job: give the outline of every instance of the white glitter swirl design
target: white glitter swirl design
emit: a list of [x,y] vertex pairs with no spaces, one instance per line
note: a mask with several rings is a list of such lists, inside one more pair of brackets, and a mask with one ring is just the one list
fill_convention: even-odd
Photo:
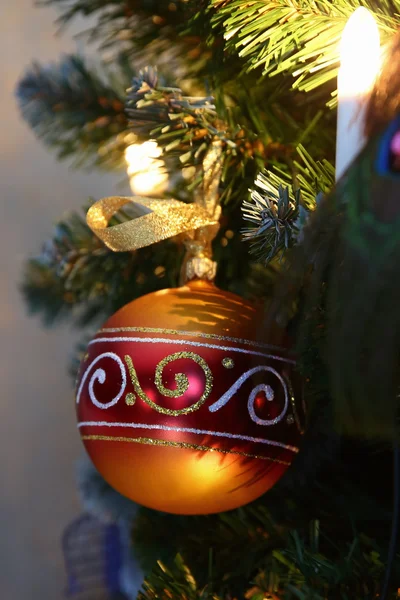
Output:
[[122,396],[125,390],[127,381],[125,366],[119,356],[112,352],[105,352],[94,359],[85,371],[80,384],[77,395],[76,402],[79,403],[82,390],[89,373],[97,362],[105,358],[109,358],[116,361],[120,369],[122,382],[121,387],[117,395],[112,400],[107,403],[100,403],[97,399],[94,392],[94,383],[97,382],[104,385],[106,378],[106,373],[104,369],[98,368],[93,374],[90,379],[88,389],[89,387],[89,395],[92,402],[95,406],[101,409],[107,409],[115,405]]
[[229,389],[221,398],[209,407],[209,412],[215,412],[219,410],[228,403],[231,398],[233,397],[243,384],[246,381],[256,373],[263,371],[271,373],[277,377],[283,387],[285,398],[284,406],[282,411],[278,416],[273,419],[262,419],[257,416],[255,412],[254,404],[258,393],[264,392],[268,401],[272,401],[275,395],[271,386],[266,384],[260,384],[255,387],[250,394],[248,400],[248,408],[249,414],[252,420],[259,425],[268,426],[275,425],[284,418],[289,404],[289,396],[287,386],[285,381],[274,368],[266,366],[259,366],[251,369],[244,373]]
[[297,447],[289,445],[273,440],[268,440],[264,438],[260,438],[238,434],[232,434],[227,432],[223,432],[180,427],[170,426],[158,424],[146,424],[127,422],[129,423],[102,421],[84,421],[78,423],[77,428],[88,427],[119,427],[139,429],[156,430],[190,433],[200,435],[209,435],[218,437],[222,437],[230,439],[235,439],[279,447],[298,454],[299,449]]

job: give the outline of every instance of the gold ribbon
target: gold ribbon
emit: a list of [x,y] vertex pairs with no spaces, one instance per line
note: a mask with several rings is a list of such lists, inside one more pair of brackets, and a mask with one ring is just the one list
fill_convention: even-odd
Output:
[[[92,231],[113,251],[128,251],[135,250],[183,233],[200,229],[205,227],[218,225],[219,210],[210,211],[209,207],[200,205],[196,203],[189,204],[176,200],[164,200],[141,197],[122,197],[116,196],[102,199],[94,203],[87,212],[87,222]],[[129,213],[133,215],[132,219],[109,227],[110,219],[126,204],[130,206]]]

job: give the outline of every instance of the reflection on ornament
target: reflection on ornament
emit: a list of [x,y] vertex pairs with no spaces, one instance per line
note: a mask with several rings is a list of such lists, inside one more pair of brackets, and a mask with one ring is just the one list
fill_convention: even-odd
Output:
[[166,189],[168,182],[168,176],[163,165],[162,161],[158,160],[162,152],[155,141],[151,140],[140,144],[133,144],[127,147],[125,151],[125,157],[128,167],[127,169],[130,181],[130,186],[133,194],[148,196],[160,194]]
[[77,396],[78,427],[86,447],[95,465],[108,482],[119,491],[139,503],[162,511],[184,514],[199,514],[229,510],[251,501],[273,486],[288,468],[297,452],[301,435],[299,390],[294,383],[294,360],[287,346],[277,345],[278,339],[271,334],[267,344],[256,340],[260,316],[251,304],[236,295],[221,291],[209,282],[196,280],[183,287],[153,293],[133,301],[115,314],[88,345],[89,359],[82,364]]

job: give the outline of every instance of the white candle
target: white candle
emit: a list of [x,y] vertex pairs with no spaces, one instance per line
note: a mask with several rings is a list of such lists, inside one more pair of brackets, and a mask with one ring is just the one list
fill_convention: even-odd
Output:
[[341,63],[338,75],[338,101],[337,124],[336,153],[336,180],[339,179],[361,150],[365,144],[364,127],[366,104],[380,67],[380,44],[379,31],[374,19],[367,9],[360,7],[355,11],[346,24],[342,36],[340,50]]

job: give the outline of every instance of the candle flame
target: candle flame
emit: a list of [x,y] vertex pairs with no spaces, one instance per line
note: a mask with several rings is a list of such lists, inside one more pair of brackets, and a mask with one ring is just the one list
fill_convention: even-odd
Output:
[[378,27],[371,13],[365,7],[359,7],[348,20],[343,31],[340,47],[341,63],[339,73],[339,85],[342,97],[358,95],[365,95],[372,88],[381,65],[380,39]]

